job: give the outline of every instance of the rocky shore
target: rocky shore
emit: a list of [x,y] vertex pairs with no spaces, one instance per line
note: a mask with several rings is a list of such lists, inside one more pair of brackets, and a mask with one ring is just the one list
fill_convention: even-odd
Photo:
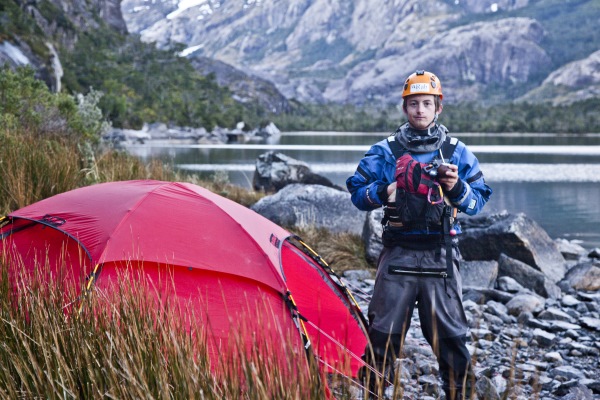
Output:
[[[511,214],[505,211],[461,219],[462,231],[459,247],[464,260],[461,264],[464,306],[470,327],[470,348],[476,377],[476,390],[478,399],[570,399],[600,399],[600,249],[585,249],[575,242],[559,239],[554,240],[534,221],[523,214]],[[362,236],[368,257],[377,257],[382,245],[380,239],[380,211],[358,212],[351,204],[349,193],[334,186],[294,183],[296,163],[286,163],[285,157],[270,156],[256,161],[261,187],[278,187],[278,192],[262,199],[251,208],[275,222],[288,226],[306,227],[310,226],[325,227],[337,232],[351,232]],[[396,365],[401,381],[403,399],[444,399],[436,358],[420,332],[420,322],[415,312],[402,355]],[[362,310],[366,313],[374,282],[374,270],[353,270],[343,272],[342,278],[358,300]],[[358,389],[353,396],[360,399]],[[302,166],[305,175],[311,173]],[[386,392],[392,395],[393,387]]]
[[277,137],[281,132],[273,122],[254,128],[248,126],[243,122],[239,122],[235,128],[229,129],[216,126],[210,131],[202,127],[198,128],[171,126],[161,123],[145,124],[141,130],[125,129],[114,128],[106,135],[102,137],[104,141],[119,145],[126,144],[142,144],[150,142],[165,142],[163,141],[182,143],[209,144],[246,143],[254,141],[262,141],[271,137]]
[[[557,299],[549,299],[538,296],[508,276],[502,276],[496,280],[493,288],[463,286],[463,302],[471,330],[471,340],[468,346],[472,355],[476,378],[476,390],[479,399],[596,399],[600,398],[599,358],[600,352],[600,293],[596,291],[571,291],[564,293]],[[403,390],[403,399],[443,399],[444,395],[437,371],[437,360],[421,333],[418,315],[414,313],[402,355],[397,364]],[[366,312],[374,282],[370,271],[356,270],[343,273],[343,279],[360,301],[361,309]],[[463,283],[469,280],[469,275],[463,275]]]

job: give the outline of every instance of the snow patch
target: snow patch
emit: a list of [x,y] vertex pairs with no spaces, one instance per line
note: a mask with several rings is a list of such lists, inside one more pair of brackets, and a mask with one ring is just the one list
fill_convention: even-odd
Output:
[[207,6],[210,10],[210,6],[211,5],[207,4],[208,0],[183,0],[178,3],[178,9],[172,12],[165,17],[170,20],[175,18],[188,9],[198,6],[203,6],[204,10]]

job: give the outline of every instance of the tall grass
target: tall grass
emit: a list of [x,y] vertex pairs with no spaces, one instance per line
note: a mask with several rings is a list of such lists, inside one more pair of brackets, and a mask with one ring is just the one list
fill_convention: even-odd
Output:
[[323,258],[336,273],[354,269],[368,269],[376,267],[366,260],[366,255],[364,243],[362,239],[359,235],[348,233],[336,233],[326,229],[317,227],[301,228],[288,228],[288,229],[296,234]]
[[[247,346],[248,334],[241,331],[232,333],[230,345],[215,358],[210,356],[207,344],[211,332],[207,324],[194,324],[194,319],[187,320],[181,315],[193,315],[184,304],[157,301],[155,295],[147,285],[128,285],[129,279],[121,279],[109,296],[89,295],[83,298],[84,306],[80,315],[75,307],[70,311],[64,310],[65,286],[41,272],[45,266],[36,267],[34,274],[16,274],[14,261],[3,259],[1,263],[0,302],[0,397],[5,399],[26,398],[66,399],[75,398],[165,399],[318,399],[324,396],[320,373],[314,364],[309,364],[305,353],[291,347],[283,358],[256,334],[250,351],[242,350]],[[66,297],[78,298],[77,289],[72,286]]]
[[41,138],[0,128],[0,211],[4,214],[48,197],[67,191],[94,183],[139,179],[153,179],[167,181],[185,181],[197,184],[246,206],[254,204],[264,193],[246,190],[219,179],[203,181],[194,176],[180,175],[169,165],[156,161],[146,164],[139,159],[123,152],[111,149],[98,149],[89,156],[84,153],[79,145],[57,137]]

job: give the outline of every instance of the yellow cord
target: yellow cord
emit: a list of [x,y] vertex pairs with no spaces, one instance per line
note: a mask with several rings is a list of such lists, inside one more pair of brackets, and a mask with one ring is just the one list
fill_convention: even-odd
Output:
[[[308,348],[310,345],[310,339],[305,325],[303,320],[298,315],[298,320],[299,322],[304,335],[305,335],[306,339],[305,347]],[[291,294],[291,293],[288,292],[288,297],[293,306],[294,306],[297,311],[298,309],[297,305],[295,302]]]
[[100,264],[97,264],[94,268],[93,273],[91,274],[82,297],[80,305],[78,312],[78,315],[80,315],[82,311],[83,305],[83,300],[85,296],[87,296],[88,293],[91,287],[96,275],[98,269]]

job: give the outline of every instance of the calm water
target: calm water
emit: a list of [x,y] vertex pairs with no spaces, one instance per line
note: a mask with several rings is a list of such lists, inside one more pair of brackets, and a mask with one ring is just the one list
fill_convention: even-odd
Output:
[[[585,248],[600,247],[600,134],[579,135],[525,134],[455,134],[469,146],[478,157],[487,180],[494,191],[492,198],[486,207],[490,211],[507,210],[512,213],[523,212],[536,221],[554,238],[578,239]],[[285,133],[268,143],[235,145],[197,145],[166,143],[157,143],[127,146],[127,151],[146,160],[158,159],[174,165],[179,169],[205,177],[212,175],[217,171],[221,174],[227,173],[231,182],[246,187],[251,187],[255,160],[261,154],[269,150],[279,151],[289,156],[308,163],[315,172],[325,176],[340,186],[345,186],[345,179],[353,173],[358,162],[370,145],[383,138],[386,134],[375,134],[344,132],[295,132]]]

